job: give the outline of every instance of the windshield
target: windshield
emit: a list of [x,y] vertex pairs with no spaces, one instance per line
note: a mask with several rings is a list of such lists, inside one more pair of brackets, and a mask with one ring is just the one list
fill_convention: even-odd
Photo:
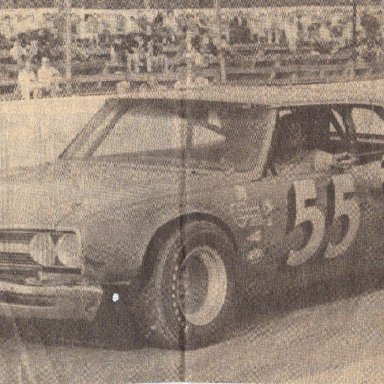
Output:
[[241,169],[253,156],[261,151],[268,125],[269,111],[266,107],[211,103],[155,100],[145,101],[109,100],[100,110],[63,154],[63,158],[87,158],[93,160],[136,162],[143,162],[155,164],[164,164],[168,163],[198,166]]

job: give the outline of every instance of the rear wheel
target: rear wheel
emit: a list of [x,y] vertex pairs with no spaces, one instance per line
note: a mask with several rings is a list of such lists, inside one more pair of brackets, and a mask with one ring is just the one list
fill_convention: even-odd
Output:
[[235,314],[235,277],[233,261],[234,247],[227,235],[221,228],[211,222],[201,221],[193,221],[183,225],[181,230],[176,227],[159,248],[156,254],[153,271],[141,294],[138,306],[140,317],[138,322],[142,327],[145,334],[150,340],[160,346],[185,349],[203,346],[212,342],[219,338],[223,328]]

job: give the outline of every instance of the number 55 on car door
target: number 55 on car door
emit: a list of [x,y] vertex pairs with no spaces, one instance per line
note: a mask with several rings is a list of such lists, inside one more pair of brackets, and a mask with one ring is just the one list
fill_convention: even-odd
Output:
[[312,259],[323,248],[325,237],[338,227],[340,233],[336,242],[329,240],[325,248],[324,257],[327,259],[333,259],[341,256],[347,251],[354,241],[359,230],[361,218],[360,208],[355,196],[355,189],[352,175],[345,174],[332,177],[330,184],[328,185],[327,202],[327,216],[317,207],[317,193],[314,180],[302,180],[294,182],[292,188],[292,198],[288,197],[288,206],[293,214],[289,224],[289,232],[300,226],[305,226],[307,230],[307,234],[305,243],[300,250],[290,250],[287,262],[288,266],[297,266],[305,263]]

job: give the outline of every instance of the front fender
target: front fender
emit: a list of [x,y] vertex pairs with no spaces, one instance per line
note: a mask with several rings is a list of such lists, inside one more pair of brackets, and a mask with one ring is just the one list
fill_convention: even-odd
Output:
[[[191,197],[185,206],[179,205],[176,197],[141,203],[134,206],[128,202],[123,202],[113,206],[105,207],[101,210],[85,216],[77,225],[81,234],[83,246],[83,254],[86,264],[85,271],[101,282],[123,281],[128,280],[136,276],[141,272],[143,262],[148,246],[158,230],[168,223],[182,216],[192,214],[200,214],[212,216],[225,223],[226,227],[232,234],[235,240],[238,235],[238,229],[229,212],[228,204],[219,199],[201,202],[201,195],[200,199]],[[65,226],[72,226],[68,221]]]

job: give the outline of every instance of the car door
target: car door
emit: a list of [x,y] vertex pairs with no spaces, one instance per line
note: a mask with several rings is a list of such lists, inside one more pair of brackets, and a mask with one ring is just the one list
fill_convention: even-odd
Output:
[[319,171],[305,165],[292,172],[278,173],[268,170],[268,160],[265,177],[249,184],[247,198],[259,207],[263,220],[261,225],[255,226],[253,239],[257,244],[259,257],[255,267],[265,286],[276,287],[276,279],[281,280],[280,288],[289,285],[306,285],[327,278],[336,277],[346,272],[345,263],[349,256],[353,261],[350,251],[355,243],[361,224],[361,210],[353,176],[348,172],[343,172],[331,168]]
[[383,162],[382,160],[384,152],[384,110],[382,106],[371,104],[351,105],[350,114],[351,128],[354,132],[356,143],[355,145],[358,162],[350,171],[354,179],[357,192],[359,196],[361,212],[361,224],[354,251],[355,257],[355,265],[359,266],[363,272],[374,271],[382,271],[384,264],[384,240],[382,234],[382,230],[384,223],[384,196],[383,191],[384,175]]
[[[358,222],[358,218],[351,219],[345,233],[337,219],[348,209],[354,209],[355,204],[353,183],[348,175],[333,175],[327,171],[320,173],[301,173],[287,179],[286,175],[268,176],[249,185],[249,192],[248,199],[254,203],[261,219],[252,223],[254,227],[249,229],[248,242],[255,247],[250,247],[248,259],[253,262],[258,262],[254,266],[258,273],[254,276],[262,277],[264,285],[276,289],[276,280],[281,281],[281,289],[286,285],[296,285],[309,284],[322,278],[322,275],[337,275],[341,270],[335,261],[351,244],[354,238]],[[343,232],[335,240],[331,239],[331,232]],[[343,197],[348,194],[348,201]]]

